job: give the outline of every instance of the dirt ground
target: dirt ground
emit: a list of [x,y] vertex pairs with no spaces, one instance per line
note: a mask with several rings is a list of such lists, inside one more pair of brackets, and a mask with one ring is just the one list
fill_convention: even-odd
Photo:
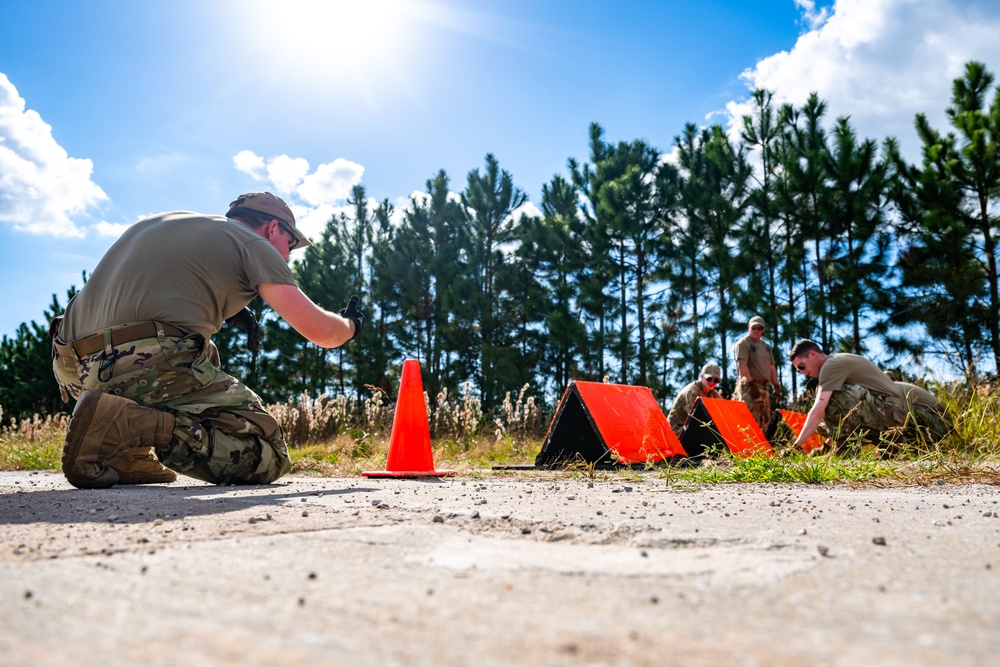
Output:
[[597,477],[521,471],[466,477],[413,480],[287,477],[268,487],[217,487],[186,480],[167,485],[77,491],[55,472],[0,473],[0,665],[478,665],[950,665],[997,665],[1000,646],[1000,487],[936,485],[912,488],[776,485],[670,486],[655,472]]

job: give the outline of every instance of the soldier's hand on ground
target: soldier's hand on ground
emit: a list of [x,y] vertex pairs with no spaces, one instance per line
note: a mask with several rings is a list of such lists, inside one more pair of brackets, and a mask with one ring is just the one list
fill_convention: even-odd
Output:
[[261,333],[261,329],[253,313],[246,306],[240,311],[226,319],[226,323],[237,327],[245,332],[248,338],[247,342],[247,346],[250,351],[256,351]]
[[356,295],[351,296],[347,306],[339,311],[340,315],[353,321],[355,325],[355,329],[351,339],[357,338],[361,331],[365,320],[363,313],[358,308],[360,298]]

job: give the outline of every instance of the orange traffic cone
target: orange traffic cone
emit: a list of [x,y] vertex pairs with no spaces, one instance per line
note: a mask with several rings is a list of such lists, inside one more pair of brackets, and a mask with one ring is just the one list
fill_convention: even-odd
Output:
[[428,419],[424,399],[419,360],[409,359],[404,361],[403,370],[395,413],[386,467],[386,471],[366,471],[361,474],[366,477],[433,477],[454,475],[456,471],[438,471],[434,469],[430,440]]

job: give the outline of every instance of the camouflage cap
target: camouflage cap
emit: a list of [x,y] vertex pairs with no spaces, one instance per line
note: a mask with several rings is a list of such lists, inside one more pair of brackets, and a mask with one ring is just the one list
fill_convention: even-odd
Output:
[[295,237],[297,242],[296,249],[311,246],[311,241],[296,227],[294,214],[283,200],[269,192],[254,192],[242,194],[228,206],[230,211],[237,208],[245,208],[263,213],[273,217],[283,223],[287,231]]
[[701,375],[704,376],[721,377],[721,370],[717,364],[711,363],[707,363],[701,370]]

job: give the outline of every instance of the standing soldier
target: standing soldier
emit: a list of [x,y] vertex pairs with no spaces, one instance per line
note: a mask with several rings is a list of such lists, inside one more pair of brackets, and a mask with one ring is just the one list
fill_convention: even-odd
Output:
[[668,421],[672,430],[680,437],[686,420],[697,398],[722,398],[717,388],[721,380],[721,369],[716,365],[710,362],[702,368],[699,378],[686,386],[681,390],[676,398],[668,415]]
[[734,347],[734,354],[737,364],[738,378],[732,399],[742,401],[749,407],[754,418],[761,428],[766,428],[771,418],[771,387],[773,387],[774,401],[781,401],[781,390],[778,382],[775,362],[771,346],[761,340],[766,327],[764,320],[759,316],[754,316],[748,322],[748,334],[739,340]]

